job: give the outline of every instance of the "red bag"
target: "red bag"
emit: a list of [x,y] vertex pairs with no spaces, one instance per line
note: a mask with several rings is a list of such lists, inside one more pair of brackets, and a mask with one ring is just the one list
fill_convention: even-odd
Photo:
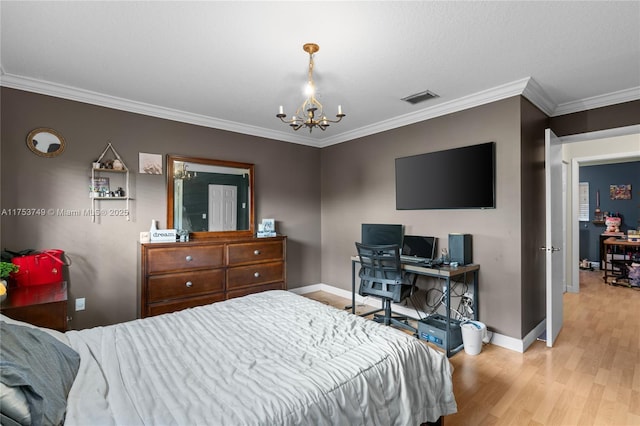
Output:
[[63,250],[55,249],[50,249],[42,252],[30,254],[22,256],[15,256],[11,262],[19,266],[18,272],[12,273],[11,277],[17,286],[31,286],[47,284],[64,281],[63,274],[63,270],[64,266],[69,266],[70,263],[65,262],[66,257]]

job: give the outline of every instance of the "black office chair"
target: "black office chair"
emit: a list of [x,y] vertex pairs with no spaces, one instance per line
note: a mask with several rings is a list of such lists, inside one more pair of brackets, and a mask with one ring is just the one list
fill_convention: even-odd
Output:
[[[364,296],[374,296],[382,299],[382,308],[365,314],[363,316],[374,314],[374,321],[387,325],[393,325],[417,333],[416,329],[408,324],[408,317],[394,315],[391,308],[391,302],[398,303],[410,296],[415,279],[404,273],[401,266],[400,245],[367,245],[355,242],[360,260],[361,268],[359,274],[360,280],[359,295]],[[376,313],[384,310],[384,315]]]

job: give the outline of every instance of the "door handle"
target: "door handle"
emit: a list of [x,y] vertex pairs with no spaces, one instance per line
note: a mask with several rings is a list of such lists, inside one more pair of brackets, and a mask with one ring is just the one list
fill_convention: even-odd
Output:
[[548,248],[544,246],[543,246],[539,248],[539,250],[544,251],[548,251],[553,252],[560,251],[560,248],[553,247],[553,246],[550,248]]

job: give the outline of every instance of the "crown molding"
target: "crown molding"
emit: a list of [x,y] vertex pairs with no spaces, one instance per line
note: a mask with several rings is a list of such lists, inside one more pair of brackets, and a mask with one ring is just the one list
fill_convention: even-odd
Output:
[[182,111],[104,94],[46,81],[9,74],[3,72],[0,76],[0,86],[61,98],[104,107],[175,121],[265,138],[313,146],[318,146],[313,138],[295,137],[288,133],[248,125],[240,123]]
[[362,127],[353,131],[339,134],[333,137],[325,138],[320,141],[322,148],[331,145],[401,127],[434,118],[490,103],[514,96],[521,95],[526,87],[532,79],[528,77],[522,79],[450,101],[441,103],[434,106],[396,117],[371,125]]
[[536,80],[530,77],[523,91],[522,95],[531,102],[543,112],[548,116],[552,115],[556,107],[556,105],[546,93],[540,84],[538,84]]
[[91,104],[144,115],[264,138],[321,148],[435,118],[519,95],[524,96],[549,116],[559,115],[640,99],[640,87],[555,106],[539,84],[533,78],[528,77],[466,96],[356,129],[320,139],[311,138],[300,134],[268,129],[202,115],[112,96],[51,82],[5,73],[0,65],[0,86]]
[[622,103],[633,101],[640,99],[640,86],[637,87],[588,98],[576,101],[560,104],[555,109],[552,116],[558,116],[612,105]]

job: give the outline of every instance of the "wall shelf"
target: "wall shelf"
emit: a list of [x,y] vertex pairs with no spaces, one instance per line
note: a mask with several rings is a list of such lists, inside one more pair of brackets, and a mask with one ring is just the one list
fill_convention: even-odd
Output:
[[[96,217],[105,215],[126,217],[127,221],[130,221],[130,201],[134,199],[130,197],[130,187],[129,170],[125,163],[109,141],[105,149],[92,166],[91,171],[91,182],[90,192],[92,221],[96,223]],[[114,158],[113,161],[119,161],[121,165],[122,169],[104,168],[95,167],[95,163],[101,163],[108,151],[111,151]],[[123,209],[98,209],[98,201],[125,201],[125,208]],[[116,185],[118,192],[111,189],[111,181],[108,176],[114,176],[118,177]],[[114,195],[121,190],[124,191],[124,195]],[[104,215],[103,210],[106,210]],[[110,195],[104,195],[105,193]]]

